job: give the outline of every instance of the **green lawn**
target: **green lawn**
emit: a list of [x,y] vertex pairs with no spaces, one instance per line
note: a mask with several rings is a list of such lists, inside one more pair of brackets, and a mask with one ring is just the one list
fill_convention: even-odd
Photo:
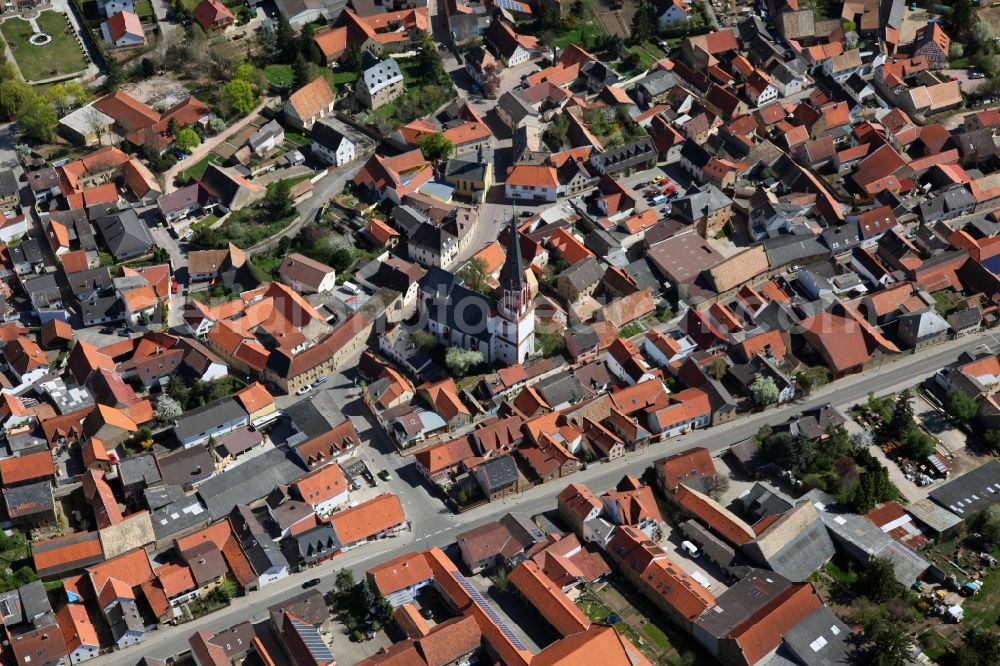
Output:
[[221,165],[223,162],[222,158],[214,153],[210,153],[190,167],[181,172],[177,175],[176,180],[181,183],[187,183],[189,180],[199,178],[203,175],[209,164]]
[[286,88],[292,85],[294,78],[291,65],[281,64],[272,64],[265,67],[264,72],[270,84],[279,88]]
[[593,43],[602,33],[601,28],[597,25],[596,21],[591,20],[579,23],[576,28],[561,34],[554,39],[552,44],[561,50],[566,48],[570,44],[576,44],[583,48],[588,49],[592,47]]
[[136,0],[134,3],[135,12],[143,23],[150,23],[154,22],[155,14],[150,0]]
[[28,40],[33,31],[29,22],[19,18],[9,18],[0,25],[0,31],[7,42],[12,45],[12,51],[23,76],[29,82],[83,70],[87,64],[80,46],[72,32],[68,36],[65,32],[69,26],[65,14],[49,10],[41,13],[37,19],[40,28],[51,35],[53,39],[50,43],[40,46],[32,46]]
[[629,48],[628,51],[636,53],[639,57],[644,68],[650,68],[655,62],[667,56],[663,49],[649,40],[643,43]]
[[335,72],[331,71],[332,83],[338,85],[352,83],[358,79],[359,75],[358,73],[349,71]]
[[291,188],[299,183],[304,181],[310,178],[310,174],[304,174],[302,175],[293,177],[272,182],[267,185],[266,188],[269,191],[273,190],[279,182],[287,182]]
[[935,292],[931,295],[935,301],[936,308],[941,316],[946,316],[952,312],[957,308],[957,303],[961,297],[957,293],[950,289]]
[[654,624],[648,621],[642,628],[641,632],[658,647],[665,651],[671,649],[672,646],[666,634]]

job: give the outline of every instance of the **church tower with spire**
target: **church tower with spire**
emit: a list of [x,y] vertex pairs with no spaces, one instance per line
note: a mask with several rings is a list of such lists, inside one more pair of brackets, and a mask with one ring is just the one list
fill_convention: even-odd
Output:
[[516,217],[512,216],[509,231],[509,245],[504,263],[499,274],[499,295],[492,339],[493,346],[492,355],[493,359],[510,365],[522,363],[534,352],[534,330],[535,326],[533,296],[526,275],[521,253]]

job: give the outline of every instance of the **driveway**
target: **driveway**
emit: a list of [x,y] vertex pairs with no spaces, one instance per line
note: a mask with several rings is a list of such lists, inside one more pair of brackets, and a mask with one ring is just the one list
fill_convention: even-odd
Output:
[[208,155],[215,147],[224,142],[231,136],[238,132],[253,121],[264,107],[276,98],[265,97],[254,110],[219,134],[206,140],[199,146],[184,160],[177,163],[164,174],[164,195],[176,190],[174,180],[179,173]]
[[947,77],[955,77],[959,82],[960,88],[962,92],[967,94],[976,92],[989,81],[985,78],[974,79],[970,77],[971,73],[976,70],[970,69],[942,69],[940,73]]

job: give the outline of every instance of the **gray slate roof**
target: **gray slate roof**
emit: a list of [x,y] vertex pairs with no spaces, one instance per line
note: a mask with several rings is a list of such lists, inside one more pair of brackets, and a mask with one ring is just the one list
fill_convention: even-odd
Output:
[[226,516],[236,504],[249,504],[265,496],[277,486],[290,484],[305,474],[305,470],[297,465],[284,449],[274,449],[264,453],[211,478],[198,488],[198,494],[207,505],[212,521]]
[[928,496],[938,504],[954,513],[961,518],[965,519],[977,512],[987,508],[1000,501],[1000,461],[991,461],[938,487],[930,492]]
[[390,57],[364,70],[362,74],[363,83],[369,92],[373,94],[388,86],[403,80],[403,76],[395,59]]

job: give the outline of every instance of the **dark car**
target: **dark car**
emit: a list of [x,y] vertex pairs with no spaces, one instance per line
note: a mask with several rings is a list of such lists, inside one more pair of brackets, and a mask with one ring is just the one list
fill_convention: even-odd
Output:
[[301,587],[304,589],[308,589],[317,586],[322,582],[319,578],[315,578],[307,581],[303,583]]
[[424,619],[429,620],[433,619],[433,611],[430,609],[425,607],[420,609],[419,613]]

